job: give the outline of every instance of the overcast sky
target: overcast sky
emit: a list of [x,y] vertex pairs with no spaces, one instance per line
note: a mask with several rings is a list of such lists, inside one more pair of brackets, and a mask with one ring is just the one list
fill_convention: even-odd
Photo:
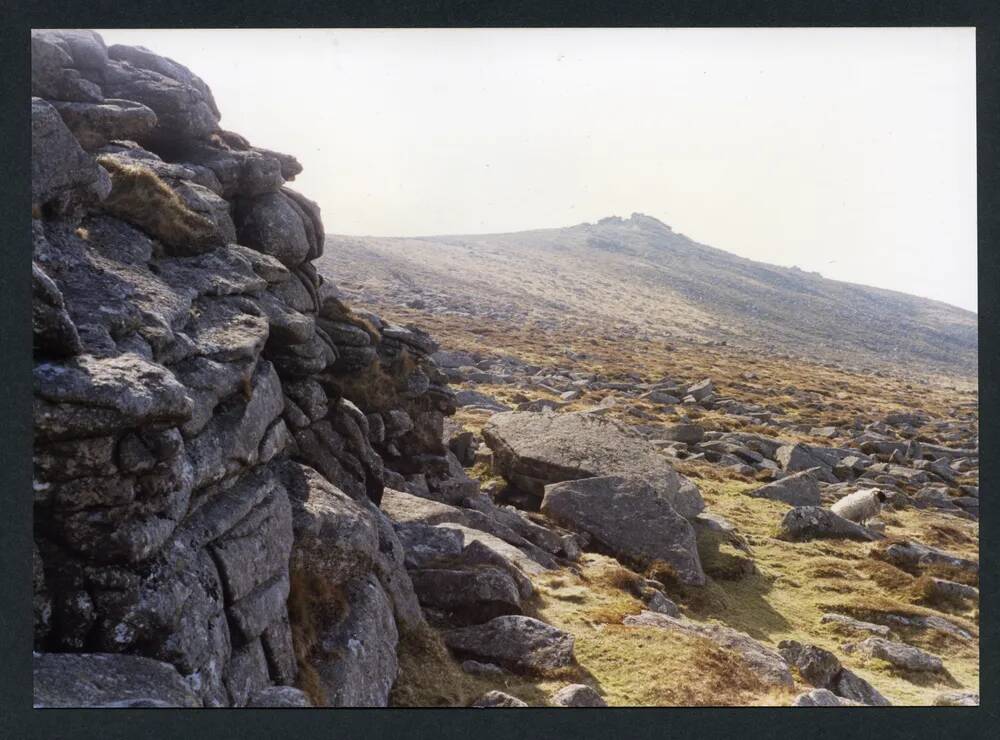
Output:
[[418,235],[498,232],[564,226],[637,211],[657,217],[691,238],[757,260],[818,271],[827,277],[895,289],[976,310],[976,190],[974,29],[915,29],[533,30],[104,30],[107,43],[141,44],[188,66],[211,86],[223,115],[222,125],[258,145],[295,154],[306,168],[294,186],[321,204],[328,232],[363,235]]

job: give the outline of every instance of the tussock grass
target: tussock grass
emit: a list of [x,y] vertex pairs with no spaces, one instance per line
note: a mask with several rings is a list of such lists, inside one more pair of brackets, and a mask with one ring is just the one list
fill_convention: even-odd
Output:
[[603,577],[606,582],[612,586],[634,596],[639,597],[643,584],[643,578],[634,572],[622,567],[610,567],[604,572]]
[[291,571],[289,595],[287,605],[292,635],[293,646],[298,666],[297,686],[308,695],[315,706],[325,706],[326,696],[319,675],[314,666],[314,658],[319,645],[322,631],[336,624],[348,615],[349,607],[341,588],[330,584],[318,575],[296,568]]

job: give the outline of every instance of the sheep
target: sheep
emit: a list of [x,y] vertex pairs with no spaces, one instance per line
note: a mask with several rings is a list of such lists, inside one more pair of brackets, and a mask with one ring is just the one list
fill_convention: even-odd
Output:
[[874,488],[858,490],[842,498],[831,506],[831,511],[844,518],[863,525],[878,516],[881,510],[882,504],[887,498],[885,492]]

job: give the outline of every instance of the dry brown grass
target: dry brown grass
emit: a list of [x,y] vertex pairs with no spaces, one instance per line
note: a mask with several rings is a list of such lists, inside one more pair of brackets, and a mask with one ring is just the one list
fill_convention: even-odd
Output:
[[418,366],[418,362],[408,350],[403,350],[388,368],[377,359],[361,372],[338,377],[330,381],[336,392],[354,403],[365,413],[383,412],[395,408],[406,407],[407,403],[399,394],[405,389],[405,380]]
[[606,570],[603,575],[603,580],[610,585],[623,591],[635,597],[639,597],[643,584],[643,578],[634,572],[622,567],[611,567]]
[[460,665],[450,654],[439,636],[429,628],[413,631],[405,631],[401,634],[397,654],[399,662],[399,673],[390,695],[390,705],[402,707],[435,706],[466,706],[478,697],[476,683],[471,676],[462,671]]
[[314,664],[315,653],[319,643],[322,630],[336,624],[347,616],[349,607],[341,588],[332,586],[324,579],[315,574],[296,568],[290,572],[290,589],[287,605],[294,649],[298,666],[297,686],[308,695],[315,706],[325,706],[326,696]]

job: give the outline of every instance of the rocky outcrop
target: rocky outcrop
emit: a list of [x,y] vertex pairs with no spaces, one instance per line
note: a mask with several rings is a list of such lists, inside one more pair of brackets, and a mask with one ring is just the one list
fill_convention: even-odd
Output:
[[[219,126],[220,114],[208,86],[184,66],[140,47],[106,46],[98,34],[85,31],[34,31],[32,35],[32,217],[34,374],[35,632],[37,702],[47,706],[148,702],[176,705],[265,706],[302,704],[292,686],[306,670],[320,705],[384,705],[396,676],[399,632],[424,623],[393,525],[377,508],[387,481],[418,488],[429,497],[454,501],[477,491],[442,441],[443,417],[456,408],[444,377],[429,356],[438,348],[426,333],[352,311],[311,264],[325,248],[320,208],[287,185],[302,168],[293,157],[258,148]],[[86,691],[56,685],[83,671],[108,677]]]

